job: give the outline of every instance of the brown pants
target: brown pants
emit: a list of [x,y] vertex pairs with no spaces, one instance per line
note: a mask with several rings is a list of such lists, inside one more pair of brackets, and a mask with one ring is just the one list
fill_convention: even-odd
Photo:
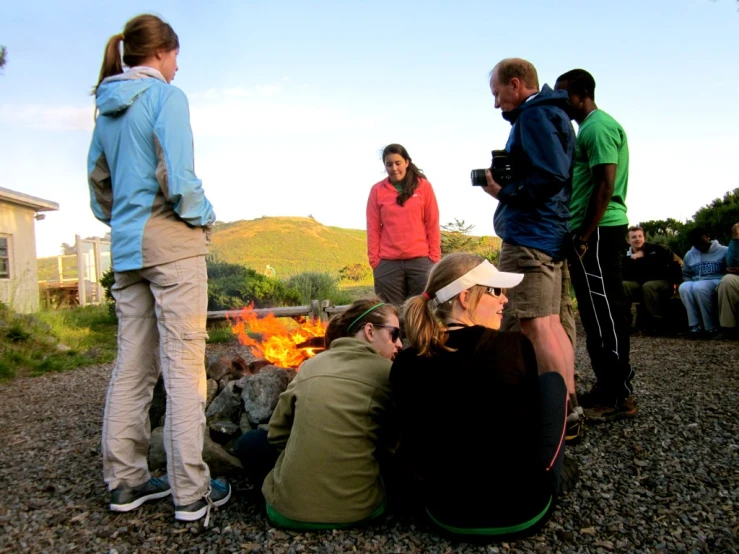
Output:
[[730,328],[735,328],[738,326],[739,312],[739,275],[733,274],[726,274],[720,281],[717,291],[718,300],[719,320],[721,327]]
[[121,485],[138,486],[150,479],[147,461],[150,436],[149,410],[155,385],[161,370],[167,395],[164,443],[167,459],[167,470],[175,505],[187,505],[208,494],[210,482],[209,468],[202,459],[202,453],[205,424],[206,379],[204,361],[207,309],[207,277],[205,256],[198,256],[143,269],[115,273],[115,282],[111,290],[115,299],[118,318],[118,354],[107,393],[102,435],[104,480],[111,491]]

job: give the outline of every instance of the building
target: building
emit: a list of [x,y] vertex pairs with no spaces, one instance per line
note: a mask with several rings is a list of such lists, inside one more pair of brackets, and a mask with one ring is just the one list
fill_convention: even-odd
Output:
[[28,313],[39,311],[39,292],[37,280],[37,272],[35,230],[35,221],[45,218],[42,212],[59,210],[58,203],[0,187],[0,300],[17,312]]

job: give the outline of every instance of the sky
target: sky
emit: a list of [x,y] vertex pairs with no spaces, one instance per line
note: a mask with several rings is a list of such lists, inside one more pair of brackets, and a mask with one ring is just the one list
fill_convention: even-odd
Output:
[[89,207],[86,161],[93,125],[94,100],[89,93],[98,78],[105,44],[111,35],[121,32],[126,21],[139,13],[157,13],[171,24],[180,38],[179,70],[172,84],[188,94],[195,147],[195,170],[221,222],[272,216],[311,216],[324,225],[364,229],[366,200],[372,185],[385,177],[380,151],[389,143],[402,143],[436,190],[442,225],[460,219],[477,235],[492,235],[495,200],[470,184],[470,169],[489,167],[491,150],[504,147],[510,128],[495,108],[489,85],[489,71],[503,57],[525,57],[537,67],[540,83],[554,84],[557,76],[573,68],[585,68],[595,76],[597,105],[622,123],[631,148],[627,212],[631,223],[671,217],[682,221],[739,184],[739,111],[733,94],[739,89],[739,5],[731,0],[599,0],[595,1],[401,0],[262,0],[67,2],[29,0],[5,3],[0,10],[0,43],[8,48],[8,63],[0,75],[0,186],[60,203],[60,210],[36,222],[37,256],[58,255],[61,243],[74,241],[74,236],[102,236],[108,229],[94,219]]

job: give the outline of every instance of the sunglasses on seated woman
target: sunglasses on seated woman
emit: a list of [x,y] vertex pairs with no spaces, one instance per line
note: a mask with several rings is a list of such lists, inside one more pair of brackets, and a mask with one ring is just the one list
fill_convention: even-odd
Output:
[[499,297],[504,293],[504,289],[499,287],[486,287],[485,293],[497,298]]
[[378,327],[387,329],[391,331],[391,341],[394,342],[398,340],[400,336],[400,330],[399,328],[394,326],[374,324],[375,327]]

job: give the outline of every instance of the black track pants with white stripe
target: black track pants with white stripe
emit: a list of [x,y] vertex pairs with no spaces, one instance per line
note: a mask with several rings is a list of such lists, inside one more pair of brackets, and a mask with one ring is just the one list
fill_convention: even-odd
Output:
[[599,227],[590,238],[586,254],[580,259],[571,243],[568,249],[568,263],[578,303],[578,310],[586,333],[587,347],[600,392],[608,403],[621,401],[631,394],[633,371],[629,361],[630,343],[630,309],[624,291],[621,273],[621,259],[627,247],[625,240],[627,225],[608,227]]

